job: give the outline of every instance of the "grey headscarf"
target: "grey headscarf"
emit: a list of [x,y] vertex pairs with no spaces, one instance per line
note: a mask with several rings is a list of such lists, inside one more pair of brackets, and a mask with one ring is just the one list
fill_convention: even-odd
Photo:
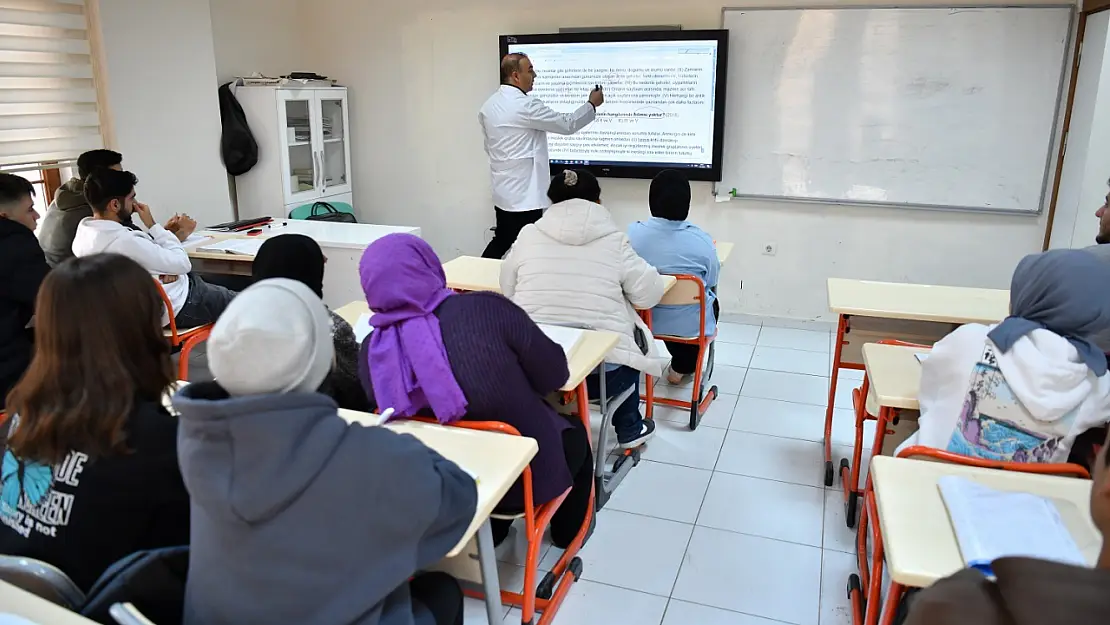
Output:
[[1010,292],[1010,315],[987,335],[1004,354],[1020,339],[1036,329],[1047,329],[1063,337],[1076,347],[1083,362],[1099,377],[1107,372],[1107,358],[1089,338],[1099,332],[1110,328],[1110,264],[1085,251],[1068,249],[1051,251],[1027,256],[1020,261],[1013,274]]

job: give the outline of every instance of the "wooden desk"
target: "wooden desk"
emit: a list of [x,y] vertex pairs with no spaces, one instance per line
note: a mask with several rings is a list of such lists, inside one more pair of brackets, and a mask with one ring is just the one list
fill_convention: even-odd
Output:
[[958,474],[995,489],[1029,493],[1054,499],[1065,525],[1090,565],[1098,558],[1102,540],[1090,517],[1089,503],[1091,480],[1004,471],[918,460],[878,456],[873,459],[870,469],[884,548],[892,581],[910,587],[925,587],[966,567],[937,485],[938,477]]
[[37,625],[97,625],[93,621],[6,582],[0,580],[0,613],[11,613],[26,619]]
[[[846,336],[851,330],[851,317],[860,317],[884,320],[897,320],[904,325],[916,324],[919,332],[922,325],[930,329],[927,336],[905,335],[893,330],[886,336],[888,328],[883,328],[883,336],[873,336],[877,332],[857,331],[853,345],[869,340],[905,338],[913,342],[930,344],[951,329],[951,324],[978,323],[995,323],[1009,315],[1009,292],[1005,290],[895,283],[834,278],[829,278],[826,283],[830,310],[838,315],[838,324],[834,344],[831,378],[825,420],[824,454],[825,464],[824,484],[831,487],[835,479],[831,442],[832,424],[839,373],[843,369],[863,370],[866,364],[854,361],[854,356],[844,359]],[[858,473],[858,467],[841,462],[839,471],[847,500],[860,495],[847,473]]]
[[[357,266],[365,249],[372,242],[386,235],[396,233],[407,233],[420,236],[421,230],[416,227],[375,225],[371,224],[352,224],[289,219],[291,220],[276,220],[260,234],[252,238],[264,239],[283,234],[302,234],[315,239],[322,249],[327,260],[324,283],[324,301],[330,306],[338,306],[362,295]],[[199,251],[196,244],[187,248],[194,270],[200,273],[208,273],[250,276],[254,256]],[[246,233],[222,233],[198,230],[196,234],[219,240],[247,238]]]
[[874,343],[870,343],[863,346],[866,376],[879,408],[919,410],[918,397],[921,374],[921,364],[915,356],[919,353],[927,354],[932,350]]
[[[532,438],[456,428],[413,421],[399,421],[382,426],[400,433],[411,434],[429,447],[477,477],[478,500],[474,516],[466,531],[446,558],[461,555],[473,538],[477,537],[478,556],[487,610],[487,618],[490,625],[499,625],[503,616],[501,609],[501,593],[497,571],[496,555],[489,520],[491,513],[538,451],[538,443]],[[373,427],[380,425],[379,415],[340,409],[338,415],[350,423]]]
[[841,315],[852,315],[883,318],[963,324],[968,323],[994,324],[1009,315],[1009,291],[1005,290],[879,282],[847,279],[828,278],[827,288],[830,311]]
[[[501,260],[466,256],[461,256],[443,264],[447,287],[459,291],[487,291],[501,293],[500,278]],[[670,290],[678,280],[672,276],[664,275],[664,293]]]
[[715,244],[719,261],[723,266],[734,249],[734,244],[730,242],[717,241]]
[[[619,335],[606,331],[584,330],[582,339],[577,343],[568,358],[568,366],[571,374],[562,390],[567,391],[574,391],[596,367],[601,364],[605,357],[619,341]],[[365,301],[355,300],[335,310],[337,314],[353,326],[361,315],[369,313],[369,308]]]

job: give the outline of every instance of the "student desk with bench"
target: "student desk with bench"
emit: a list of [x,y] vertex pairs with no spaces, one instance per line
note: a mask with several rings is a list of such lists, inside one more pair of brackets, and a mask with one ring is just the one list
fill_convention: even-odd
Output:
[[853,391],[853,405],[856,419],[852,463],[845,459],[841,461],[841,475],[845,488],[845,519],[848,527],[855,527],[859,498],[862,494],[859,478],[862,468],[864,424],[868,418],[876,418],[877,424],[871,449],[873,456],[881,455],[888,430],[901,410],[919,410],[918,396],[921,373],[921,364],[916,357],[918,353],[928,354],[930,349],[878,343],[867,343],[861,347],[865,370],[864,380],[860,388]]
[[236,239],[261,240],[283,234],[301,234],[313,238],[320,246],[327,260],[324,282],[324,301],[331,306],[338,306],[363,295],[359,281],[358,264],[365,249],[370,243],[388,234],[405,233],[420,236],[421,230],[417,227],[341,223],[286,219],[275,219],[270,225],[260,226],[261,233],[251,236],[244,232],[229,233],[199,230],[193,235],[212,239],[204,242],[185,242],[195,272],[201,273],[250,276],[254,256],[221,252],[202,251],[198,248],[217,242]]
[[[835,476],[831,442],[832,422],[840,369],[864,370],[862,349],[865,344],[884,339],[900,339],[930,345],[944,336],[958,325],[968,323],[995,323],[1005,318],[1009,310],[1009,292],[1005,290],[926,285],[829,278],[827,282],[829,309],[838,315],[824,434],[824,485],[832,486]],[[857,486],[851,479],[859,470],[842,459],[838,472],[844,487],[846,501],[853,506],[858,493]]]
[[[998,490],[1029,493],[1054,500],[1062,520],[1090,565],[1098,558],[1102,540],[1090,517],[1089,503],[1091,480],[975,467],[913,459],[878,456],[872,460],[870,473],[873,489],[866,502],[875,524],[872,530],[872,567],[861,585],[866,588],[866,599],[853,601],[854,622],[874,625],[882,615],[884,624],[892,622],[895,610],[906,588],[923,588],[966,567],[937,485],[939,477],[951,475],[961,476]],[[885,602],[881,598],[882,569],[884,556],[892,583]],[[862,563],[867,556],[867,534],[862,526],[857,544]],[[857,592],[860,599],[864,599],[859,577],[852,575],[849,579],[849,593]]]

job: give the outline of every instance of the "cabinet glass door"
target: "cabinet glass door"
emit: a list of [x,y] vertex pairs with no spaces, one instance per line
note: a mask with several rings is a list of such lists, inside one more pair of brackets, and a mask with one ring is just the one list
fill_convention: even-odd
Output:
[[317,113],[315,105],[314,90],[284,90],[279,92],[279,129],[282,134],[282,162],[286,204],[318,197],[321,192],[319,155],[317,151]]
[[351,192],[349,131],[346,90],[337,89],[317,91],[320,118],[322,176],[321,195],[329,195]]

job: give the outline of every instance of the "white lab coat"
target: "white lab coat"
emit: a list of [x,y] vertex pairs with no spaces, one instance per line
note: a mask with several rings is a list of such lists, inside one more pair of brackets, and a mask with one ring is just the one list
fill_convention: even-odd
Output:
[[483,105],[479,112],[479,119],[484,135],[484,147],[490,162],[492,193],[495,206],[505,211],[518,212],[547,208],[551,204],[546,194],[550,181],[550,167],[547,139],[548,131],[569,136],[586,126],[595,119],[595,108],[588,102],[571,113],[563,114],[556,112],[537,98],[526,94],[513,85],[502,85]]

